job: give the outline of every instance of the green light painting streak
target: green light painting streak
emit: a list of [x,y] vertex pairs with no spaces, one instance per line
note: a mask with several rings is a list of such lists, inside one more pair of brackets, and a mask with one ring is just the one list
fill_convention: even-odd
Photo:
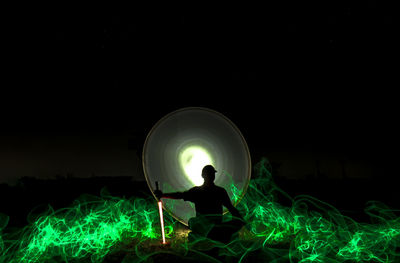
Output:
[[[238,207],[243,213],[248,224],[247,238],[258,241],[260,245],[247,247],[245,253],[261,248],[266,254],[273,255],[275,260],[295,262],[342,262],[346,261],[365,262],[400,262],[400,219],[396,214],[400,210],[391,210],[383,204],[378,202],[368,202],[365,211],[370,217],[373,224],[359,223],[343,215],[332,206],[310,196],[298,196],[293,199],[273,183],[267,159],[263,159],[255,168],[256,172],[244,199],[239,203]],[[289,199],[293,204],[289,207],[284,207],[276,201],[277,196]],[[278,244],[287,244],[288,250],[271,249]]]
[[[204,259],[215,260],[206,255],[208,250],[218,246],[220,256],[236,257],[236,262],[254,262],[255,258],[260,262],[400,262],[400,224],[399,211],[391,209],[376,201],[368,202],[365,211],[371,217],[371,223],[359,223],[348,217],[343,215],[333,206],[309,196],[299,196],[292,198],[279,188],[273,182],[268,161],[264,159],[255,166],[253,177],[246,194],[237,207],[245,217],[247,225],[230,244],[222,244],[208,240],[197,240],[188,244],[185,238],[179,238],[178,233],[179,225],[165,213],[166,237],[173,242],[170,247],[146,250],[139,245],[154,240],[158,245],[160,240],[159,221],[157,205],[154,199],[125,199],[107,196],[78,201],[70,208],[57,211],[52,211],[40,216],[28,226],[17,233],[0,235],[0,262],[43,262],[54,259],[50,262],[88,262],[102,262],[106,256],[121,251],[131,255],[131,259],[124,258],[123,262],[138,262],[163,253],[174,254],[187,259],[193,251],[197,260],[202,254]],[[239,199],[240,191],[232,184],[229,188],[233,194],[232,201]],[[0,213],[0,231],[6,227],[8,218]],[[284,206],[279,203],[285,198],[291,206]],[[207,241],[208,245],[198,246],[202,241]]]
[[[91,200],[82,200],[78,202],[71,208],[61,210],[56,212],[50,209],[46,214],[39,217],[29,226],[14,235],[19,237],[17,241],[12,239],[4,241],[5,246],[0,257],[0,262],[42,262],[57,256],[62,262],[90,257],[92,262],[101,262],[106,255],[121,247],[120,245],[139,240],[156,239],[160,238],[159,218],[157,204],[153,199],[139,199],[129,200],[112,197],[106,197],[100,198],[90,197]],[[167,238],[171,235],[173,227],[170,218],[166,217],[165,226]]]

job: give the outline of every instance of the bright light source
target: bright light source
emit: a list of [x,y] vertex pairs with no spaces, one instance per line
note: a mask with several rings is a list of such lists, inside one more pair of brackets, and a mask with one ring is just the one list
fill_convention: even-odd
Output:
[[163,212],[162,203],[160,200],[158,203],[159,210],[160,220],[161,225],[162,237],[162,243],[165,244],[166,244],[165,233],[164,227]]
[[209,165],[209,164],[214,165],[212,158],[208,152],[203,148],[199,146],[190,146],[181,152],[179,158],[180,163],[183,170],[186,176],[194,185],[199,186],[203,184],[204,180],[201,175],[202,170],[204,166]]

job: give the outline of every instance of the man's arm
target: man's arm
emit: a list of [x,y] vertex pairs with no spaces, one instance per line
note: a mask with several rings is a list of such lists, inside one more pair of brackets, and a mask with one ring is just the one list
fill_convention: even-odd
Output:
[[173,193],[163,193],[162,198],[173,199],[183,199],[183,193],[181,192],[175,192]]
[[225,191],[225,195],[223,204],[233,216],[239,218],[243,220],[243,218],[241,214],[239,212],[232,204],[227,193]]
[[163,191],[157,190],[153,192],[158,199],[162,198],[173,199],[182,199],[184,198],[184,194],[182,192],[166,193],[161,192]]
[[230,213],[235,217],[242,219],[243,219],[242,215],[239,212],[232,204],[230,201],[229,203],[226,204],[228,205],[225,205]]

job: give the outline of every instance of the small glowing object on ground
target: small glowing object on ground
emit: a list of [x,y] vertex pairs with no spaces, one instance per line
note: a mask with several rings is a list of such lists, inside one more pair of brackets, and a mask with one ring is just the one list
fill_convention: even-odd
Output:
[[202,168],[208,164],[214,165],[211,157],[207,150],[202,147],[198,146],[190,146],[183,151],[180,155],[179,158],[181,166],[183,169],[187,178],[194,184],[197,186],[203,185],[204,180],[201,175]]
[[158,201],[158,205],[159,209],[160,219],[162,235],[162,244],[166,244],[165,233],[164,227],[163,210],[162,205],[162,201]]

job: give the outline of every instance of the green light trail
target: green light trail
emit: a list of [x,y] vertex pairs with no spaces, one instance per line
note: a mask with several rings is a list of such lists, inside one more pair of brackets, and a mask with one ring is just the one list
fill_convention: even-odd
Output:
[[[254,240],[258,240],[260,245],[246,248],[245,254],[252,250],[261,249],[266,253],[275,255],[275,260],[288,260],[292,262],[343,262],[347,261],[362,262],[400,262],[400,218],[396,215],[399,211],[392,210],[379,202],[368,202],[365,211],[370,217],[374,224],[359,223],[343,215],[335,207],[309,196],[298,196],[292,199],[273,183],[268,161],[264,159],[255,166],[256,178],[253,178],[245,197],[238,205],[248,223],[248,237]],[[277,196],[281,198],[287,198],[292,202],[292,207],[284,207],[275,200]],[[278,252],[269,248],[277,244],[287,244],[289,249]]]
[[[119,245],[139,240],[156,239],[160,238],[159,218],[157,206],[153,199],[138,199],[128,200],[112,197],[96,198],[90,196],[90,200],[82,200],[78,202],[71,208],[61,210],[56,212],[50,209],[46,214],[41,216],[33,223],[15,235],[19,237],[19,240],[4,240],[5,246],[0,257],[0,262],[43,262],[57,256],[63,262],[90,257],[92,262],[101,262],[106,255],[120,247]],[[166,237],[169,237],[173,228],[171,220],[165,220]]]
[[[364,211],[371,217],[371,223],[360,223],[340,213],[335,207],[309,196],[290,197],[273,182],[268,161],[264,159],[255,166],[253,177],[246,194],[237,207],[244,216],[248,224],[230,244],[223,244],[207,240],[198,240],[189,243],[185,237],[178,233],[182,226],[165,213],[166,236],[172,243],[170,247],[160,247],[160,229],[157,203],[150,197],[146,199],[126,199],[107,196],[82,199],[69,208],[56,211],[50,210],[39,217],[25,228],[15,233],[1,232],[6,227],[8,218],[0,213],[0,262],[103,262],[108,255],[124,251],[123,263],[139,262],[161,254],[173,254],[182,258],[187,258],[194,254],[195,259],[202,257],[203,261],[215,261],[206,254],[213,247],[218,247],[220,257],[233,257],[238,262],[254,262],[255,258],[261,262],[400,262],[400,224],[399,211],[391,209],[377,201],[369,201]],[[232,200],[237,201],[241,193],[232,183],[230,191],[234,194]],[[279,203],[285,198],[291,206],[284,206]],[[145,248],[146,242],[152,242],[159,245]]]

